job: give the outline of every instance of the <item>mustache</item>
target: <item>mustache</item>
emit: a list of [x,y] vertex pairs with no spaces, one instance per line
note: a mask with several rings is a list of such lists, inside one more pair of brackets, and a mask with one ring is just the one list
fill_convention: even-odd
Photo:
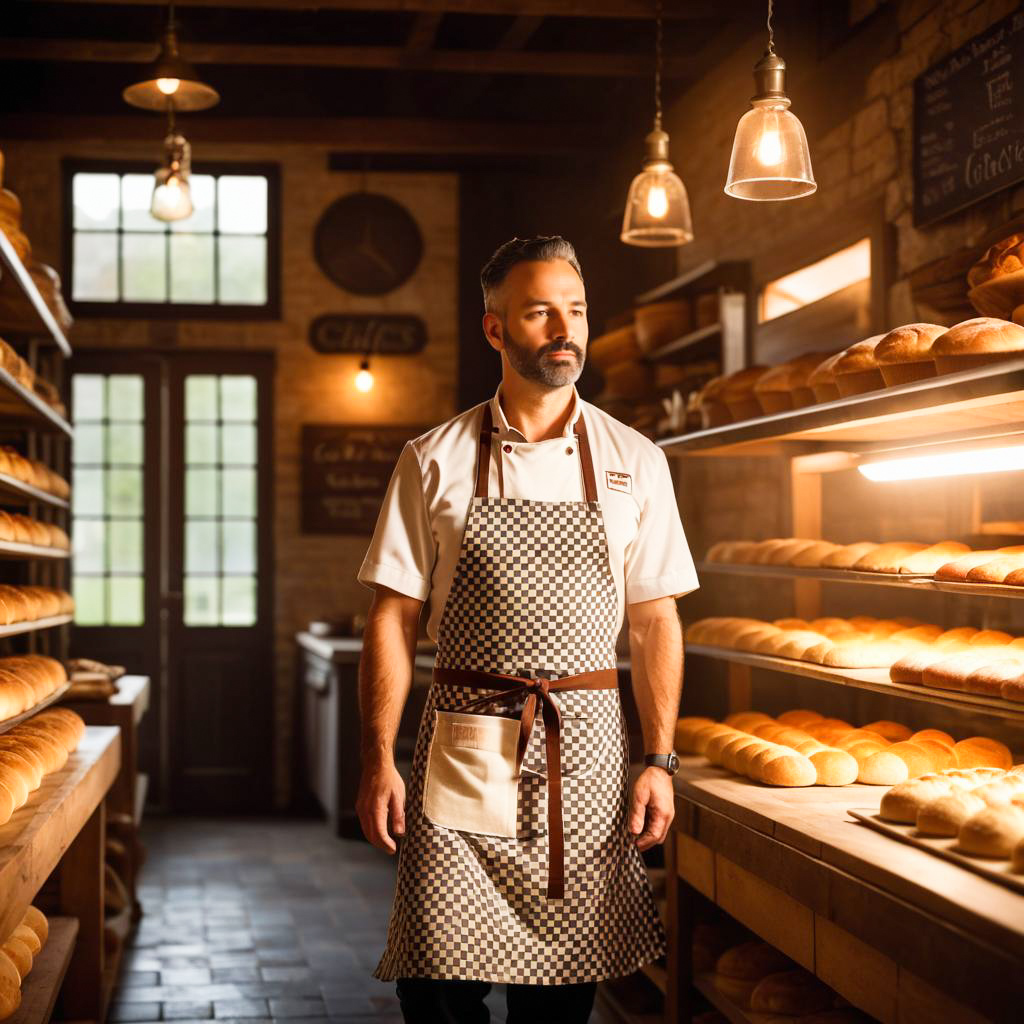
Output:
[[541,348],[538,355],[541,357],[563,351],[572,353],[578,361],[582,361],[583,357],[582,349],[578,346],[569,342],[563,343],[555,342]]

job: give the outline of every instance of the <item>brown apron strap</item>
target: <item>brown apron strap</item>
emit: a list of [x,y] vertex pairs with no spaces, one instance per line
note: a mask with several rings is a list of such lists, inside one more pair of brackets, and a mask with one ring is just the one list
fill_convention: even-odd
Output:
[[583,476],[585,500],[591,502],[597,502],[597,488],[592,456],[584,416],[581,410],[576,427],[576,434]]
[[489,469],[492,447],[493,425],[490,403],[485,403],[479,443],[475,498],[484,498],[488,497]]

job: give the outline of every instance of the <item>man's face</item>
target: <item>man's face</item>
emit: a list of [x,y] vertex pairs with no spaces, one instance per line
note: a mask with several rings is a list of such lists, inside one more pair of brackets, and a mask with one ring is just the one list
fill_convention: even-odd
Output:
[[512,369],[525,379],[555,389],[574,383],[582,373],[588,336],[585,289],[580,277],[567,261],[523,261],[512,268],[499,291],[502,315],[486,314],[484,321],[485,331],[493,346],[504,352]]

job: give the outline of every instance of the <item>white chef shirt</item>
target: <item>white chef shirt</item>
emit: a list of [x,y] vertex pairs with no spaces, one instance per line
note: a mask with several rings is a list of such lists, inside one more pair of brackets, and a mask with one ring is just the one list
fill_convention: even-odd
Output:
[[[532,443],[508,423],[500,403],[501,388],[490,401],[494,426],[488,493],[492,496],[549,501],[584,501],[581,465],[572,426],[584,410],[618,602],[617,630],[621,628],[625,605],[689,593],[699,585],[679,515],[673,483],[664,452],[641,434],[580,399],[574,387],[574,405],[562,437]],[[391,479],[368,550],[357,577],[366,586],[380,585],[421,601],[429,600],[428,636],[434,641],[456,568],[468,513],[475,490],[482,403],[411,441],[404,448]]]

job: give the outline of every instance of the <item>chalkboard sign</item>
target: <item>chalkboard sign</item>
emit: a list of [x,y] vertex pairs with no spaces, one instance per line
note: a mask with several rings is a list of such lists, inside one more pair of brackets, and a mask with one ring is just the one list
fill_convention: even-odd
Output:
[[918,226],[934,222],[1024,178],[1024,12],[1017,12],[998,22],[922,74],[914,81],[914,223]]
[[301,444],[301,527],[303,533],[324,533],[366,535],[372,534],[392,472],[406,442],[429,429],[421,426],[384,427],[323,424],[302,425]]

